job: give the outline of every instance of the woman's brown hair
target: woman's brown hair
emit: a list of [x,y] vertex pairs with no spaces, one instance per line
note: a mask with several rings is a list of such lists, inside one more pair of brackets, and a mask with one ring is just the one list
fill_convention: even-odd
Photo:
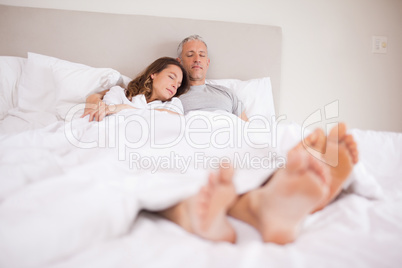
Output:
[[152,63],[140,74],[133,80],[128,84],[126,91],[126,97],[130,100],[135,96],[140,94],[144,94],[147,101],[148,101],[152,94],[153,90],[153,81],[151,78],[151,74],[159,73],[165,69],[170,65],[174,65],[178,66],[181,70],[183,74],[183,78],[180,86],[177,90],[175,97],[177,97],[187,92],[189,85],[189,79],[186,71],[180,63],[176,59],[168,57],[163,57],[156,60]]

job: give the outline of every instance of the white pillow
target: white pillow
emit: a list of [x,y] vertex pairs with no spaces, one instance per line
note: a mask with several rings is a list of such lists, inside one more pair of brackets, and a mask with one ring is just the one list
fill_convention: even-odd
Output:
[[234,92],[239,99],[243,103],[247,117],[250,118],[258,115],[263,116],[268,119],[272,124],[275,120],[275,111],[273,98],[272,91],[271,81],[269,77],[265,77],[263,78],[253,79],[245,81],[240,80],[236,79],[216,79],[212,80],[210,79],[206,80],[206,84],[219,85],[224,86]]
[[55,93],[56,93],[51,66],[56,63],[57,59],[31,53],[28,53],[28,59],[21,77],[20,83],[18,89],[18,105],[21,111],[28,112],[36,111],[39,112],[54,112]]
[[19,87],[18,104],[22,111],[35,112],[46,112],[57,115],[60,118],[64,118],[68,110],[76,104],[85,102],[86,97],[90,94],[107,89],[117,84],[120,78],[120,73],[110,68],[95,68],[81,64],[71,62],[48,56],[32,53],[28,53],[28,58],[27,63],[24,69]]
[[26,58],[7,56],[0,56],[0,120],[2,120],[5,116],[9,110],[17,106],[18,102],[17,93],[19,81],[24,67],[27,60]]
[[58,64],[53,67],[53,74],[57,89],[56,104],[56,111],[59,117],[65,119],[69,110],[78,104],[84,104],[88,95],[108,89],[118,84],[121,80],[121,76],[119,72],[109,68],[92,68],[84,65],[67,62],[62,64]]
[[121,80],[122,78],[121,83],[124,88],[127,88],[128,85],[132,80],[133,79],[124,75],[122,75]]

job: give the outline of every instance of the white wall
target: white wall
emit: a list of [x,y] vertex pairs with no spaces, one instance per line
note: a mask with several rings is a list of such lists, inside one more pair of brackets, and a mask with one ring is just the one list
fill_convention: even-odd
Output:
[[[0,4],[118,13],[151,15],[173,17],[229,21],[282,26],[283,36],[282,94],[279,113],[285,114],[290,121],[301,123],[313,112],[336,100],[339,100],[339,119],[348,123],[349,127],[402,132],[402,57],[402,0],[224,0],[220,1],[212,0],[195,1],[187,0],[149,0],[145,1],[121,0],[38,0],[34,1],[24,0],[0,0]],[[388,54],[371,54],[371,39],[372,35],[384,35],[388,37]]]

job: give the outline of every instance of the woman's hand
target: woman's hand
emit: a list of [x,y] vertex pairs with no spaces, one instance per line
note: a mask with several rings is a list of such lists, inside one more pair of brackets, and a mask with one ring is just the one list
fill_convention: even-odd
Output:
[[117,113],[125,109],[138,109],[130,105],[126,104],[120,104],[116,105],[112,104],[113,105],[107,105],[105,109],[105,115],[108,115]]
[[89,121],[91,122],[94,120],[98,121],[102,121],[103,119],[107,114],[107,105],[102,101],[100,99],[97,103],[89,102],[87,101],[86,103],[84,112],[82,116],[80,117],[82,118],[88,115],[89,115]]
[[106,90],[101,92],[90,95],[86,100],[85,109],[83,115],[80,117],[82,118],[88,115],[89,115],[89,120],[90,122],[94,120],[94,119],[97,121],[101,121],[105,115],[100,119],[99,117],[100,111],[100,110],[104,110],[106,105],[102,100],[103,96],[105,95],[108,90]]
[[90,122],[94,120],[98,121],[102,121],[105,117],[105,116],[117,113],[125,109],[138,109],[130,105],[124,104],[113,105],[115,104],[110,105],[106,105],[103,101],[99,101],[98,105],[89,103],[86,104],[86,107],[84,113],[81,117],[84,117],[89,114],[90,116],[89,120]]

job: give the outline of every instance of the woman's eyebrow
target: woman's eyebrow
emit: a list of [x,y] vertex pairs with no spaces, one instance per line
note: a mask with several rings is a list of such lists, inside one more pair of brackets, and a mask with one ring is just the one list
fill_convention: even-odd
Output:
[[177,77],[176,73],[175,73],[171,71],[170,73],[175,76],[176,79]]

